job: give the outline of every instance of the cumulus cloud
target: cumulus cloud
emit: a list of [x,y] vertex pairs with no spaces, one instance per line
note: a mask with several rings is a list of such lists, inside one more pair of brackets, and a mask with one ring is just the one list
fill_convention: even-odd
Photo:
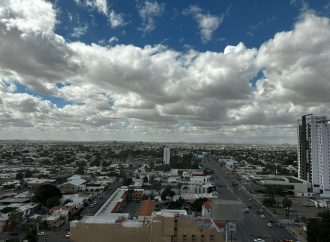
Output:
[[155,22],[155,17],[159,17],[163,14],[165,10],[165,6],[164,3],[160,4],[156,1],[149,1],[147,0],[142,4],[138,6],[138,12],[140,16],[142,19],[142,25],[140,29],[144,32],[149,32],[153,31],[156,27]]
[[[287,142],[288,136],[295,142],[295,119],[304,113],[329,114],[330,110],[329,85],[330,47],[330,23],[328,18],[309,13],[302,14],[291,30],[280,32],[257,48],[248,48],[242,43],[227,47],[221,52],[187,50],[183,52],[176,51],[161,45],[139,47],[132,45],[101,46],[93,43],[69,42],[62,37],[54,33],[56,14],[52,5],[41,0],[35,0],[36,6],[40,7],[39,11],[47,11],[54,14],[44,15],[44,21],[37,21],[34,17],[14,9],[17,1],[0,1],[0,56],[7,56],[0,59],[0,132],[3,137],[16,137],[23,136],[37,138],[47,135],[58,138],[77,138],[131,139],[135,138],[164,140],[179,139],[195,141],[218,141],[219,137],[226,141],[238,142],[251,141],[260,142],[271,139],[277,142]],[[52,96],[66,101],[62,108],[44,97],[44,95]],[[38,96],[29,92],[20,94],[17,90],[17,82],[35,93],[45,94]],[[45,27],[44,22],[54,23],[51,27]],[[106,132],[115,136],[107,137]],[[251,80],[255,80],[255,85],[251,85]]]
[[199,28],[202,42],[205,43],[209,42],[212,38],[213,34],[219,27],[223,21],[224,17],[224,15],[218,16],[212,15],[208,13],[203,13],[202,9],[197,6],[193,5],[184,11],[184,14],[190,14],[193,16],[197,23]]

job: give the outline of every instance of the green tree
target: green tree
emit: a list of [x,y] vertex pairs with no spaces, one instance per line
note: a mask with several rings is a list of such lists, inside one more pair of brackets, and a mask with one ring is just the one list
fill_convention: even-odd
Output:
[[62,194],[60,190],[55,185],[49,184],[46,184],[39,186],[36,190],[34,194],[33,200],[38,202],[45,206],[47,205],[47,200],[53,198],[58,199],[62,197]]
[[285,207],[286,215],[287,217],[289,214],[289,209],[291,208],[292,204],[292,200],[291,200],[286,197],[282,200],[282,205],[284,209]]
[[24,176],[23,172],[18,172],[16,175],[16,179],[18,180],[22,180],[24,177]]
[[178,199],[178,200],[170,202],[168,206],[168,209],[181,209],[183,207],[184,201],[181,197]]
[[9,228],[12,232],[15,229],[20,222],[22,218],[22,212],[15,210],[11,212],[8,217],[8,222]]
[[164,202],[165,201],[167,197],[173,197],[175,194],[175,192],[170,189],[172,188],[168,187],[161,193],[161,198]]
[[146,176],[144,177],[143,178],[143,182],[146,183],[148,182],[148,177]]
[[201,212],[202,208],[202,206],[204,203],[205,202],[209,199],[206,198],[199,198],[195,200],[191,205],[191,209],[198,212]]
[[312,218],[308,219],[307,226],[307,238],[308,242],[321,242],[330,241],[330,232],[329,234],[330,226],[330,212],[325,212],[321,213],[318,215],[322,218]]
[[59,198],[57,197],[54,197],[50,198],[46,200],[46,204],[47,208],[51,208],[59,205],[60,203]]
[[263,204],[268,207],[274,207],[274,206],[276,203],[276,201],[274,197],[272,196],[270,197],[268,197],[263,200]]

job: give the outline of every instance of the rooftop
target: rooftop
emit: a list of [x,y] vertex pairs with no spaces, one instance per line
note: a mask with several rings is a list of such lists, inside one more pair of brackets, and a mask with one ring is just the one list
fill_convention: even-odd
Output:
[[144,200],[141,204],[139,208],[139,210],[138,215],[141,216],[150,216],[152,213],[156,208],[156,204],[155,200],[151,200],[147,199],[149,200]]

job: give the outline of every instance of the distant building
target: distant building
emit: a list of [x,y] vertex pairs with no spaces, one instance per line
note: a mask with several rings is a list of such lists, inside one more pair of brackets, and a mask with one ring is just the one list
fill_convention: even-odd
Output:
[[305,115],[300,119],[298,121],[298,127],[297,131],[298,135],[298,177],[312,183],[312,189],[314,193],[319,193],[324,196],[330,196],[330,127],[326,116]]
[[170,148],[166,147],[164,147],[163,152],[163,160],[164,164],[170,164]]

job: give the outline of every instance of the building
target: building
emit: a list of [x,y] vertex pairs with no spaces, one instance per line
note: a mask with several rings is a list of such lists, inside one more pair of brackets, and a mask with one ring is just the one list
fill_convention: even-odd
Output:
[[267,192],[268,189],[273,188],[273,190],[280,192],[282,194],[292,195],[299,196],[310,196],[311,194],[311,183],[302,179],[300,179],[296,177],[291,176],[271,175],[252,175],[248,178],[251,180],[251,187],[258,192]]
[[315,193],[319,193],[323,196],[330,196],[330,127],[326,116],[317,116],[309,114],[302,116],[302,118],[298,120],[298,127],[297,131],[298,135],[298,177],[312,183],[312,191]]
[[164,147],[163,152],[163,160],[164,164],[170,164],[170,148],[166,147]]
[[186,210],[161,210],[163,211],[153,213],[150,222],[143,222],[136,220],[128,220],[127,215],[114,214],[106,218],[98,217],[86,217],[79,221],[75,221],[71,222],[70,241],[75,242],[120,242],[124,241],[147,242],[223,242],[224,240],[216,224],[210,219],[198,218],[187,215]]
[[138,220],[141,221],[150,221],[152,213],[156,210],[156,202],[157,201],[148,199],[141,202],[138,212]]

